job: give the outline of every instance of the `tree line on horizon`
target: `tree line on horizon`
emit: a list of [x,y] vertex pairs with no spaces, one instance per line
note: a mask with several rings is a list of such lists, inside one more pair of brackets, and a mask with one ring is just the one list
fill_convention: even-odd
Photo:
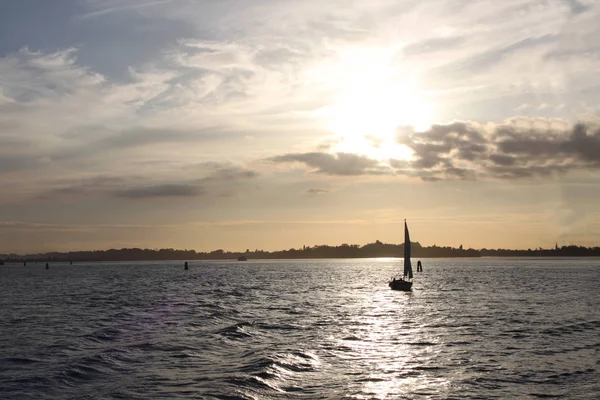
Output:
[[[249,259],[287,259],[350,258],[403,257],[404,244],[387,244],[377,241],[361,246],[354,244],[344,244],[337,246],[322,245],[312,246],[303,246],[302,248],[276,251],[271,252],[257,249],[253,251],[248,249],[244,252],[233,252],[220,249],[209,252],[197,252],[193,250],[127,248],[118,249],[65,252],[54,252],[24,255],[10,254],[0,255],[0,261],[5,262],[46,261],[64,262],[87,261],[125,261],[180,260],[223,260],[236,259],[243,256]],[[412,258],[481,257],[537,257],[572,257],[593,256],[600,257],[600,247],[564,246],[551,249],[532,249],[522,250],[500,249],[463,249],[462,245],[457,248],[447,246],[441,247],[436,245],[428,246],[422,246],[417,242],[411,242],[411,248]]]

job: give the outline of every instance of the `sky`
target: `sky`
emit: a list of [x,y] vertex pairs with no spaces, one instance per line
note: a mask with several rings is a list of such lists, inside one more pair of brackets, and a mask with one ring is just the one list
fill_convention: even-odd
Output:
[[600,246],[600,18],[600,3],[592,0],[482,0],[375,1],[251,0],[4,0],[0,4],[0,253],[26,253],[131,247],[212,250],[275,250],[327,244],[402,243],[404,218],[408,222],[412,240],[431,245],[473,248],[547,248],[564,245]]

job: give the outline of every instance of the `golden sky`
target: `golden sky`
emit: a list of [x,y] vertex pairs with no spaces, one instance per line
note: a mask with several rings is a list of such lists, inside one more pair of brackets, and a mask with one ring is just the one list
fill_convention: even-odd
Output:
[[533,248],[567,244],[600,245],[600,52],[600,6],[594,1],[575,0],[555,1],[320,1],[74,0],[39,4],[17,1],[3,3],[0,24],[0,253],[135,247],[207,250],[284,249],[305,245],[402,241],[402,221],[408,219],[412,239],[421,243],[482,248]]

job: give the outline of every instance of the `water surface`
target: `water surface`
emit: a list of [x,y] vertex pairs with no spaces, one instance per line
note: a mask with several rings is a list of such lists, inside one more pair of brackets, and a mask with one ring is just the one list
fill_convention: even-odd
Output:
[[546,398],[595,399],[600,391],[599,352],[600,344],[600,260],[593,259],[423,259],[424,272],[417,274],[412,293],[390,291],[386,284],[390,276],[401,269],[401,260],[303,260],[228,262],[191,262],[187,272],[181,262],[54,264],[46,271],[43,264],[0,266],[0,399],[34,398],[178,398],[243,399]]

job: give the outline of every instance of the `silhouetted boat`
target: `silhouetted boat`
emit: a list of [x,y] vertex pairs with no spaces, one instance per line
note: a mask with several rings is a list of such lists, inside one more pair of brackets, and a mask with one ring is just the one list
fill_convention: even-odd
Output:
[[411,246],[409,233],[406,221],[405,219],[405,227],[404,250],[404,267],[403,276],[397,278],[393,277],[389,283],[389,287],[393,290],[409,291],[412,289],[413,281],[413,273],[411,263]]
[[236,259],[239,261],[247,261],[247,258],[244,256],[240,256]]

